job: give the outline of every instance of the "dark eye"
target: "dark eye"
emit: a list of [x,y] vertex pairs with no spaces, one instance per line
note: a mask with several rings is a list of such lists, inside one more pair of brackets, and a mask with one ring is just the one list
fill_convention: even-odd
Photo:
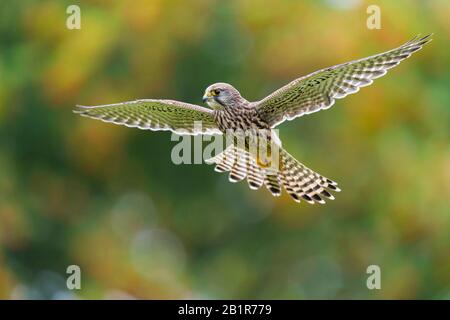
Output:
[[216,96],[220,94],[220,90],[218,89],[216,89],[212,91],[213,95]]

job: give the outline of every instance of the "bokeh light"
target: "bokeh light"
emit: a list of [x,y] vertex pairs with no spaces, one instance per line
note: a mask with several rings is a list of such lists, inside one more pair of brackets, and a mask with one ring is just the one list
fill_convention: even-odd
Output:
[[[66,29],[66,8],[72,1],[1,1],[0,10],[0,299],[181,299],[185,298],[268,299],[450,298],[450,94],[449,1],[377,1],[382,13],[382,29],[369,31],[366,26],[368,0],[278,1],[235,0],[231,1],[198,0],[85,1],[81,3],[81,30]],[[285,195],[273,199],[266,190],[250,191],[245,182],[230,185],[225,174],[218,174],[208,165],[174,165],[169,158],[173,145],[167,132],[150,132],[130,129],[79,117],[70,111],[77,104],[90,105],[111,103],[142,98],[170,98],[200,104],[204,89],[213,82],[232,82],[248,100],[258,100],[293,79],[313,71],[394,48],[416,35],[434,32],[434,41],[373,85],[336,103],[332,109],[300,118],[279,127],[284,148],[308,166],[337,181],[344,190],[325,206],[297,204]],[[382,269],[382,290],[368,290],[366,268],[373,263]],[[82,270],[82,290],[68,290],[66,267],[77,264]]]

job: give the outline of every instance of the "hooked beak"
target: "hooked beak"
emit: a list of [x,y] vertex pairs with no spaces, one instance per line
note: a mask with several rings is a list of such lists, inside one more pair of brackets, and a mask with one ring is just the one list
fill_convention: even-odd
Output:
[[209,101],[212,96],[210,92],[205,92],[202,99],[203,103],[205,103]]

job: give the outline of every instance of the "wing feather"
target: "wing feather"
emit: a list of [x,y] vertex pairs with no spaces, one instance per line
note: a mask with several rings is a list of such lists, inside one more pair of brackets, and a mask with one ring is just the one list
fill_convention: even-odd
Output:
[[77,106],[74,112],[86,117],[102,120],[102,121],[147,130],[151,130],[155,131],[162,130],[169,130],[179,134],[220,134],[221,132],[215,123],[213,110],[208,109],[200,106],[172,100],[164,100],[144,99],[114,104],[94,106]]
[[343,98],[350,94],[355,93],[362,87],[372,84],[373,80],[386,74],[387,71],[397,65],[403,60],[409,57],[414,52],[422,48],[422,46],[431,41],[431,34],[421,38],[416,37],[401,46],[397,48],[380,54],[323,69],[297,79],[276,91],[267,97],[260,101],[256,102],[256,107],[261,117],[274,127],[286,120],[291,120],[297,117],[324,109],[330,108],[334,104],[335,100]]

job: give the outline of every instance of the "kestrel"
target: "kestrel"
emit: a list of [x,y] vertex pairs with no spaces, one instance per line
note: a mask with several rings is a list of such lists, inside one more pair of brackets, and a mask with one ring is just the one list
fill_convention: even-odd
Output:
[[[259,101],[251,102],[242,97],[239,91],[229,84],[219,83],[208,86],[202,99],[211,109],[179,101],[147,99],[97,106],[78,106],[74,111],[80,115],[139,129],[166,130],[181,134],[216,134],[225,133],[230,130],[260,130],[272,133],[274,128],[283,122],[330,107],[334,104],[335,100],[356,92],[362,87],[372,84],[373,80],[382,76],[389,70],[431,41],[431,34],[421,38],[416,37],[399,47],[383,53],[316,71],[293,81]],[[277,138],[275,142],[279,149],[277,170],[273,170],[246,147],[241,148],[233,144],[207,162],[216,164],[216,171],[229,173],[229,181],[236,182],[246,178],[250,188],[258,189],[264,184],[273,196],[280,196],[283,187],[296,202],[303,200],[309,203],[325,203],[324,199],[335,199],[330,192],[340,190],[335,182],[311,170],[297,160],[281,147],[281,143]],[[201,127],[195,126],[200,121]]]

